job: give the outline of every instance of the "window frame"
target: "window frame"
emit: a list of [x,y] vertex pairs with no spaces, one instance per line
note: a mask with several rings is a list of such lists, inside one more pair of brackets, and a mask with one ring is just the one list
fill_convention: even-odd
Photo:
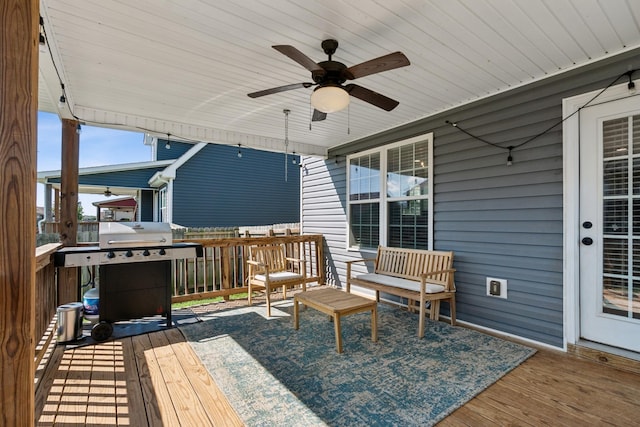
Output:
[[[347,203],[346,222],[346,237],[345,243],[347,252],[368,252],[375,253],[378,248],[360,247],[351,244],[351,211],[352,205],[377,202],[379,207],[379,243],[382,247],[388,244],[388,203],[407,200],[427,200],[428,206],[428,250],[433,250],[433,190],[434,186],[433,179],[433,132],[429,133],[406,139],[371,149],[347,155],[346,160],[346,199]],[[427,140],[428,153],[427,158],[427,173],[428,181],[427,186],[428,194],[419,196],[409,196],[391,197],[387,195],[388,154],[389,150]],[[375,153],[379,153],[380,157],[379,185],[380,191],[380,197],[373,200],[350,200],[351,172],[351,163],[352,159]]]

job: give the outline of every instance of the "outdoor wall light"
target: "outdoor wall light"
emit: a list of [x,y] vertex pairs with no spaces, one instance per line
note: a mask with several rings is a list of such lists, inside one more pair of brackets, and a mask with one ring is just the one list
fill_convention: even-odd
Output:
[[350,96],[342,87],[335,85],[328,85],[324,86],[321,86],[315,89],[311,96],[311,105],[317,110],[324,113],[333,113],[342,110],[348,106],[350,101]]
[[633,71],[629,71],[627,74],[629,79],[628,86],[627,84],[628,89],[631,94],[635,94],[636,93],[636,89],[634,81],[633,82],[632,77]]

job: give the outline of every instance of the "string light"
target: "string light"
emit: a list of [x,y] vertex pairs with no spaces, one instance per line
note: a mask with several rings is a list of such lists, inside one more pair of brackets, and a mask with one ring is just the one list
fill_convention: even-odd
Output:
[[165,149],[167,149],[167,150],[171,149],[170,140],[171,133],[167,133],[167,141],[165,145]]
[[627,73],[629,81],[627,85],[628,89],[631,94],[635,94],[636,92],[636,87],[634,81],[632,80],[633,70],[632,70]]
[[238,144],[238,149],[237,156],[238,158],[242,158],[243,154],[242,156],[241,148],[241,144]]
[[80,123],[79,122],[76,128],[76,132],[79,136],[82,132],[82,128]]

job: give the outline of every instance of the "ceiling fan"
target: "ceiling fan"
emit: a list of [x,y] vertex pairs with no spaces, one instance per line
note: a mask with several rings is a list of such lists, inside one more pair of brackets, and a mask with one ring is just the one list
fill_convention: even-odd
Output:
[[339,62],[331,60],[338,46],[338,42],[332,38],[322,41],[321,47],[328,56],[328,60],[317,63],[291,45],[273,45],[274,49],[287,56],[310,71],[313,82],[296,83],[255,92],[247,94],[250,98],[254,98],[295,89],[317,86],[311,96],[311,103],[314,109],[312,121],[320,121],[326,119],[326,114],[342,110],[349,104],[349,96],[355,97],[387,111],[393,110],[400,102],[353,83],[343,85],[347,81],[409,65],[409,59],[401,52],[395,52],[349,67]]
[[109,187],[106,187],[106,190],[104,192],[104,196],[109,197],[111,197],[113,194]]

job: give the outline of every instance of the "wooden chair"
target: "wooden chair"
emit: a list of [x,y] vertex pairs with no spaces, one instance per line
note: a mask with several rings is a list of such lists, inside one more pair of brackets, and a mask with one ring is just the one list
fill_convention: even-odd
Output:
[[248,305],[252,305],[252,292],[257,288],[265,290],[267,306],[267,315],[271,317],[271,293],[273,290],[281,287],[283,292],[283,299],[286,299],[286,289],[301,285],[303,290],[306,291],[306,266],[304,260],[286,257],[284,245],[280,244],[253,246],[249,247],[248,272]]

